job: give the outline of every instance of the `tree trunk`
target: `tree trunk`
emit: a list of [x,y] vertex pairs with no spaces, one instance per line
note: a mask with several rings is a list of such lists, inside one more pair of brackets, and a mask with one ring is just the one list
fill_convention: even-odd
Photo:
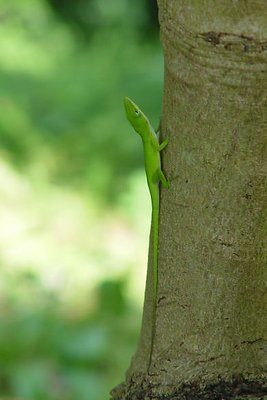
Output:
[[165,59],[165,77],[162,128],[162,136],[170,138],[169,144],[163,152],[163,163],[165,174],[172,178],[171,189],[161,189],[161,206],[159,232],[158,294],[156,316],[156,332],[153,350],[152,364],[148,366],[151,341],[152,297],[152,245],[150,251],[142,329],[138,348],[127,374],[126,383],[116,388],[112,393],[114,400],[153,399],[263,399],[267,392],[264,382],[266,363],[264,348],[266,336],[264,289],[264,271],[266,263],[266,199],[267,77],[267,0],[212,0],[208,1],[190,0],[159,0],[161,35]]

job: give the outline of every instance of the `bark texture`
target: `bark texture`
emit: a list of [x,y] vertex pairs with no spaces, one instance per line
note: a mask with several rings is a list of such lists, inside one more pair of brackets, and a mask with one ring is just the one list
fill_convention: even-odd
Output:
[[[266,368],[266,299],[265,294],[267,242],[266,215],[267,204],[266,185],[267,123],[267,5],[265,0],[248,1],[244,0],[159,0],[161,35],[165,61],[165,77],[162,128],[162,136],[171,140],[163,154],[165,174],[172,178],[171,188],[161,190],[161,202],[159,248],[158,297],[155,344],[152,364],[148,370],[148,362],[151,340],[152,292],[152,251],[150,251],[142,329],[138,348],[127,374],[126,383],[113,391],[113,399],[119,399],[254,399],[267,398],[267,392],[264,383]],[[246,385],[248,392],[234,390]],[[229,392],[217,391],[220,387],[228,388]],[[212,391],[205,397],[210,388],[216,388]]]

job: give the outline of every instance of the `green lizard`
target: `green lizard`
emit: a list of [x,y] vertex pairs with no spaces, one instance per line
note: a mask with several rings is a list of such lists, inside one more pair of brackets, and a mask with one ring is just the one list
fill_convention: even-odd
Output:
[[158,242],[159,220],[159,182],[161,182],[164,187],[169,187],[169,182],[164,175],[161,166],[160,151],[164,149],[168,143],[167,138],[160,144],[155,130],[152,127],[147,117],[133,101],[127,97],[125,97],[124,102],[127,118],[135,130],[141,137],[143,143],[145,168],[147,180],[151,198],[152,208],[152,228],[153,250],[153,304],[152,327],[151,345],[149,363],[149,367],[151,364],[155,333],[157,295],[158,277]]

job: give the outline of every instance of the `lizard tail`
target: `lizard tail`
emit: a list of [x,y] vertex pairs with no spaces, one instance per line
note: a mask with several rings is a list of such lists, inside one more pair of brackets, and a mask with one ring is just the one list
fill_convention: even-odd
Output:
[[159,195],[153,196],[152,203],[152,237],[153,259],[153,306],[152,323],[151,342],[149,362],[149,367],[150,367],[152,360],[156,327],[156,311],[157,301],[158,279],[158,234],[159,212]]

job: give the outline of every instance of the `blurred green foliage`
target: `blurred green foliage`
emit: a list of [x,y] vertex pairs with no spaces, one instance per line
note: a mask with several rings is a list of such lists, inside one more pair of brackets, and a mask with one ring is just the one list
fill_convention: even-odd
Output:
[[108,3],[103,0],[77,0],[74,2],[71,0],[66,0],[63,2],[60,0],[47,0],[51,6],[62,20],[69,24],[75,33],[82,36],[84,39],[88,40],[96,30],[107,28],[118,28],[120,33],[122,33],[122,27],[132,28],[142,36],[145,34],[152,35],[158,32],[158,27],[157,4],[156,0],[136,0],[133,2],[130,0],[114,0]]
[[5,304],[1,304],[0,347],[0,373],[1,395],[10,395],[28,399],[97,399],[106,398],[108,390],[118,377],[118,373],[122,374],[127,365],[126,361],[130,356],[129,350],[133,347],[136,337],[136,313],[125,300],[124,293],[124,281],[115,282],[107,281],[97,288],[98,306],[94,312],[82,317],[77,317],[71,310],[62,310],[58,299],[50,293],[44,291],[33,276],[20,276],[19,280],[20,290],[26,290],[28,298],[36,299],[34,308],[17,297],[5,298]]
[[108,399],[108,391],[122,379],[135,347],[141,316],[140,271],[145,269],[149,215],[149,199],[143,198],[146,191],[143,173],[139,173],[143,163],[140,142],[126,121],[122,104],[124,94],[138,101],[156,126],[160,115],[162,80],[162,58],[155,19],[155,2],[120,0],[110,2],[95,0],[64,1],[54,0],[14,0],[10,2],[0,0],[0,108],[0,221],[0,395],[39,400],[95,400]]

